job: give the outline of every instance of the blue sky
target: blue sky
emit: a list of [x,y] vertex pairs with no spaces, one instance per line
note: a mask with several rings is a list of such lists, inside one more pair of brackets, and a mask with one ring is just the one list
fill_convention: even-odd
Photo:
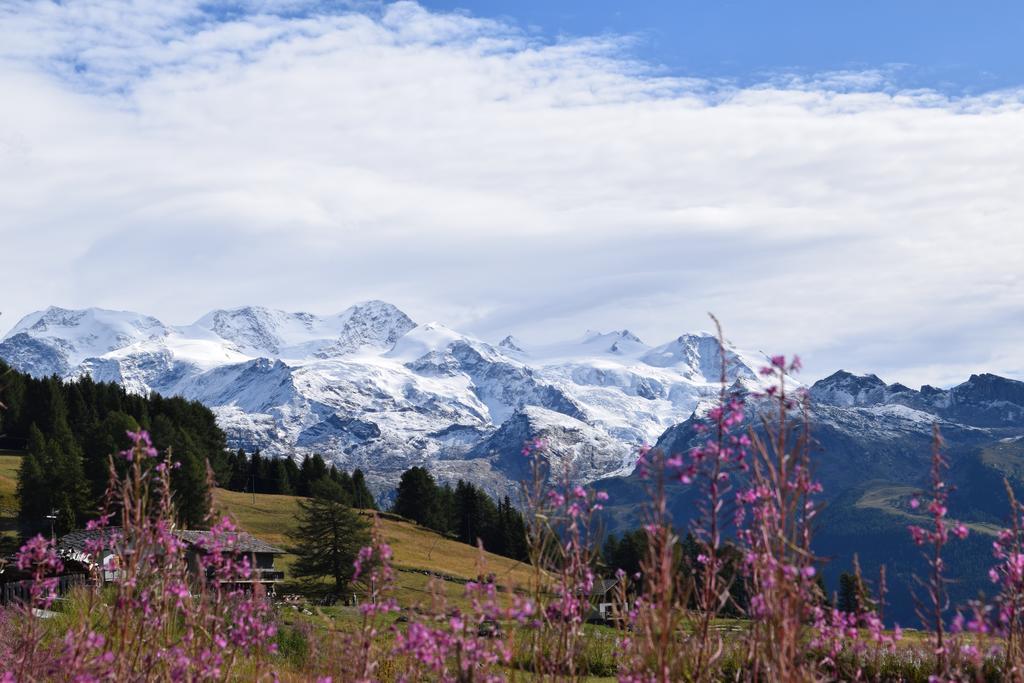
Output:
[[741,348],[803,355],[809,380],[843,368],[909,384],[951,385],[981,370],[1024,379],[1024,203],[1024,77],[1014,39],[1024,10],[1010,3],[875,2],[693,3],[393,2],[82,0],[66,3],[10,0],[0,5],[0,238],[8,287],[0,298],[0,329],[47,305],[137,310],[176,325],[191,322],[211,309],[253,304],[330,314],[364,299],[387,299],[421,322],[435,320],[495,342],[511,332],[528,343],[580,337],[586,329],[630,329],[652,345],[707,326],[713,310]]
[[535,0],[487,0],[479,3],[462,0],[427,0],[425,6],[445,11],[462,10],[477,15],[508,18],[528,30],[556,41],[561,36],[582,36],[612,33],[636,36],[633,53],[672,74],[734,80],[740,83],[757,82],[778,73],[810,74],[831,71],[879,69],[885,72],[901,87],[930,88],[953,94],[975,93],[1020,85],[1024,80],[1024,52],[1020,48],[1024,17],[1024,3],[995,0],[787,0],[783,2],[719,0],[661,0],[568,2]]

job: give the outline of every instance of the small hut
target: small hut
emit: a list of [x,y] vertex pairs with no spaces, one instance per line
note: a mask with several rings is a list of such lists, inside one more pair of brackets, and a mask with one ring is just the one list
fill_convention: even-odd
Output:
[[[118,526],[104,529],[73,531],[58,539],[58,551],[65,562],[72,561],[85,568],[85,574],[92,576],[95,583],[106,583],[118,581],[122,576],[121,562],[116,543],[108,542],[110,538],[119,536],[121,530]],[[232,587],[250,587],[256,583],[262,584],[268,593],[273,593],[275,585],[284,578],[284,572],[275,568],[275,557],[286,552],[246,532],[232,533],[233,541],[226,551],[239,559],[243,556],[248,557],[252,572],[248,579],[232,581]],[[210,532],[202,530],[182,530],[175,532],[186,546],[185,560],[190,570],[197,576],[200,570],[199,557],[205,553]]]

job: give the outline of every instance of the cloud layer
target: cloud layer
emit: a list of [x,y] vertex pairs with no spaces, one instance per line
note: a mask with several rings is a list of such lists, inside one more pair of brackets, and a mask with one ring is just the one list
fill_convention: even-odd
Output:
[[909,383],[947,384],[986,370],[1024,378],[1024,100],[1018,91],[961,99],[896,90],[879,73],[828,74],[813,80],[781,78],[757,87],[668,78],[629,57],[629,37],[542,42],[503,22],[428,11],[412,3],[328,13],[295,2],[212,9],[206,4],[82,0],[74,3],[8,3],[0,12],[0,232],[5,284],[0,302],[6,329],[22,314],[49,304],[137,309],[174,323],[189,322],[210,308],[253,303],[327,313],[369,297],[391,300],[420,321],[435,319],[491,339],[511,332],[530,342],[575,335],[587,328],[630,328],[652,343],[708,325],[704,312],[715,310],[735,342],[749,348],[802,352],[814,377],[841,366]]

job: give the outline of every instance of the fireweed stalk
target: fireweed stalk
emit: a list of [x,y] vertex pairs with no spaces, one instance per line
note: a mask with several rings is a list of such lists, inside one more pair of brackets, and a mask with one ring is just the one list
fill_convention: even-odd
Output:
[[819,657],[817,664],[820,675],[832,678],[840,678],[839,659],[844,654],[855,663],[853,674],[857,680],[863,680],[862,665],[869,650],[874,671],[879,672],[883,654],[895,654],[896,643],[902,638],[902,632],[898,624],[891,633],[884,629],[883,612],[887,590],[885,566],[880,566],[877,593],[873,596],[862,574],[858,558],[855,554],[853,559],[854,569],[856,604],[854,611],[844,611],[819,602],[812,607],[814,617],[810,647]]
[[698,580],[695,593],[698,615],[694,676],[697,681],[711,680],[715,673],[715,665],[723,650],[721,637],[711,640],[711,626],[730,598],[730,581],[723,575],[722,556],[723,507],[732,489],[732,476],[747,471],[746,450],[751,444],[748,435],[733,433],[744,421],[744,406],[742,396],[730,393],[728,386],[729,359],[721,326],[717,318],[711,315],[716,327],[720,367],[718,404],[707,414],[708,424],[699,424],[696,431],[710,435],[705,443],[690,452],[690,464],[684,468],[681,459],[670,459],[668,465],[680,468],[679,478],[684,484],[692,481],[703,489],[704,501],[698,504],[699,515],[691,527],[701,551],[697,558],[698,566],[692,568]]
[[641,449],[638,469],[651,502],[644,506],[643,515],[646,549],[640,563],[640,574],[631,578],[640,586],[630,605],[627,577],[620,573],[616,622],[622,632],[618,645],[620,652],[620,683],[661,683],[690,679],[690,659],[686,607],[692,592],[692,586],[682,581],[678,558],[679,539],[673,528],[667,508],[666,483],[666,459],[662,450]]
[[[276,632],[269,604],[257,581],[249,591],[241,589],[252,576],[248,558],[238,559],[233,550],[236,531],[227,519],[213,525],[197,560],[199,572],[190,572],[186,564],[185,547],[175,529],[175,513],[169,481],[174,464],[169,453],[161,459],[145,432],[129,433],[133,446],[110,460],[110,483],[101,516],[88,525],[97,537],[89,542],[86,553],[96,558],[109,549],[121,559],[111,591],[102,593],[95,586],[87,592],[85,615],[68,629],[60,652],[52,659],[38,657],[32,642],[16,645],[14,661],[30,667],[11,672],[11,680],[136,681],[164,680],[181,681],[226,680],[233,676],[233,666],[243,657],[251,667],[246,676],[255,681],[265,678],[264,657],[276,650],[271,640]],[[59,560],[52,546],[34,539],[24,546],[20,554],[36,565],[57,571]],[[26,634],[34,633],[34,621],[24,627]],[[110,526],[116,517],[121,527]]]
[[[949,580],[945,574],[943,551],[951,533],[960,540],[968,536],[968,528],[961,523],[947,521],[947,504],[950,491],[943,478],[943,471],[949,467],[942,453],[943,441],[937,424],[933,426],[930,498],[926,510],[931,518],[931,529],[913,525],[908,527],[913,542],[924,549],[923,553],[930,572],[926,580],[915,577],[919,585],[923,587],[927,597],[926,601],[918,600],[917,611],[922,623],[930,626],[933,634],[936,676],[943,677],[949,676],[949,659],[950,651],[946,639],[944,615],[949,606],[947,587]],[[916,497],[911,502],[911,507],[916,509],[920,503]]]
[[547,449],[542,440],[526,444],[522,454],[530,460],[532,479],[523,486],[527,509],[531,512],[527,519],[528,552],[533,570],[532,596],[537,615],[529,622],[534,627],[532,633],[533,673],[542,681],[576,681],[582,678],[577,661],[583,648],[583,624],[590,609],[595,577],[597,534],[595,528],[595,513],[602,509],[607,494],[573,485],[569,462],[565,461],[559,481],[552,486],[547,483],[547,474],[550,468]]
[[501,607],[493,575],[487,574],[483,547],[478,545],[477,580],[468,582],[465,587],[465,595],[469,602],[469,610],[450,607],[440,582],[432,579],[430,587],[432,600],[429,610],[422,614],[413,613],[405,633],[395,627],[395,654],[407,656],[409,663],[399,681],[410,683],[421,680],[437,680],[443,683],[497,683],[505,679],[501,669],[512,664],[512,635],[503,633],[502,623],[516,623],[521,626],[528,624],[534,615],[532,602],[515,595],[511,607]]
[[[384,540],[379,521],[375,515],[371,535],[371,544],[360,549],[354,564],[353,581],[361,581],[367,586],[366,601],[358,607],[361,618],[360,628],[356,636],[344,639],[345,646],[341,663],[342,681],[373,681],[379,665],[376,639],[380,636],[383,619],[400,610],[395,595],[395,579],[392,564],[393,550]],[[354,666],[350,664],[349,657],[354,657]]]
[[[747,469],[745,461],[749,438],[745,433],[735,433],[745,419],[742,395],[730,392],[728,384],[729,359],[719,321],[712,316],[717,329],[720,366],[718,402],[708,411],[706,422],[697,425],[696,432],[706,435],[705,442],[685,455],[674,455],[668,458],[659,450],[642,449],[637,469],[645,484],[650,501],[644,512],[644,527],[647,539],[647,551],[642,563],[640,592],[632,609],[626,610],[624,623],[633,633],[622,639],[630,658],[624,661],[634,676],[643,670],[642,680],[670,681],[684,678],[702,681],[715,679],[719,659],[725,649],[721,637],[713,637],[711,626],[730,598],[731,577],[725,576],[722,538],[729,519],[724,508],[732,488],[733,477]],[[666,482],[669,478],[698,489],[697,514],[690,528],[698,545],[697,566],[692,567],[694,582],[682,585],[679,579],[679,541],[667,508]],[[690,601],[697,608],[692,614],[687,608]],[[626,603],[624,582],[620,602]],[[692,638],[680,634],[693,632]]]
[[16,636],[7,655],[5,667],[11,667],[4,673],[0,674],[0,682],[28,680],[50,673],[46,669],[51,653],[45,652],[43,641],[44,631],[37,616],[40,610],[50,609],[57,596],[57,579],[52,576],[63,571],[63,563],[57,554],[52,541],[38,534],[22,546],[16,555],[15,564],[20,571],[31,571],[31,582],[28,588],[28,598],[19,610]]
[[1003,658],[1004,673],[1013,681],[1024,680],[1024,506],[1017,499],[1008,481],[1004,481],[1011,509],[1011,527],[1002,531],[993,545],[993,552],[998,564],[989,571],[989,579],[1001,589],[996,599],[997,617],[989,630],[1005,639]]
[[[752,453],[750,488],[737,494],[737,505],[746,506],[749,520],[738,536],[745,549],[745,566],[750,592],[749,616],[753,622],[748,640],[750,676],[756,680],[802,681],[814,679],[813,663],[808,661],[804,648],[804,624],[813,619],[813,607],[818,600],[815,559],[811,551],[811,523],[816,511],[812,496],[821,491],[821,486],[811,478],[809,462],[810,441],[805,396],[792,397],[787,390],[787,378],[800,369],[800,360],[794,357],[789,363],[783,356],[775,356],[760,373],[774,382],[761,396],[767,406],[761,417],[759,430],[751,429]],[[803,417],[799,430],[791,416],[798,408]]]
[[992,605],[979,600],[968,601],[966,618],[959,609],[950,625],[950,632],[954,634],[967,633],[971,635],[951,650],[951,670],[957,659],[969,664],[976,670],[981,670],[986,658],[1002,662],[1002,675],[1007,681],[1024,681],[1024,662],[1022,658],[1022,608],[1024,601],[1024,507],[1018,502],[1009,481],[1003,479],[1011,510],[1011,528],[1000,531],[992,545],[997,564],[989,570],[989,579],[1000,589]]

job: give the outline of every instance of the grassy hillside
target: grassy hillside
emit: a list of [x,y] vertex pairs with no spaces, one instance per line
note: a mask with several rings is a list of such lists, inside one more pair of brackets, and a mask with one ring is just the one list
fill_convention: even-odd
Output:
[[15,493],[17,478],[21,460],[21,454],[10,451],[0,450],[0,501],[6,502],[13,499]]
[[[469,581],[479,575],[478,564],[482,559],[485,572],[494,574],[502,585],[525,585],[529,579],[529,568],[522,563],[489,553],[480,554],[475,548],[446,538],[436,532],[390,517],[381,519],[381,528],[386,540],[393,547],[400,588],[398,597],[409,604],[429,599],[427,571]],[[295,528],[299,497],[257,494],[254,503],[252,494],[216,489],[214,493],[214,504],[218,514],[227,514],[245,530],[273,544],[286,548],[291,544],[290,532]],[[15,491],[21,455],[8,451],[0,451],[0,537],[14,538],[17,509]],[[462,595],[462,583],[450,580],[445,586],[445,593],[456,600]],[[286,571],[295,558],[287,554],[281,562]]]
[[[878,510],[899,519],[902,524],[915,524],[926,527],[932,522],[928,515],[921,513],[912,513],[908,510],[907,501],[914,497],[925,497],[920,488],[891,484],[884,482],[870,482],[863,494],[853,506],[858,509]],[[993,537],[997,536],[1001,528],[999,525],[983,522],[969,522],[965,525],[974,531]],[[994,495],[1000,493],[995,490]]]
[[[494,574],[500,584],[508,586],[525,586],[529,580],[529,567],[519,562],[486,552],[481,555],[475,548],[444,537],[437,533],[414,524],[387,516],[380,519],[381,529],[386,541],[392,546],[399,587],[398,598],[405,605],[429,600],[428,584],[431,579],[424,571],[464,580],[477,578],[481,560],[484,572]],[[216,489],[214,495],[214,506],[219,514],[227,514],[245,530],[267,541],[286,548],[290,543],[289,533],[295,528],[299,497],[294,496],[255,494],[255,502],[252,494]],[[462,581],[444,581],[442,586],[447,596],[457,602],[463,591]],[[287,569],[295,557],[287,554],[280,563]]]
[[19,466],[21,462],[21,455],[13,452],[0,450],[0,552],[5,552],[11,549],[10,544],[14,543],[16,536],[17,501],[15,496]]

